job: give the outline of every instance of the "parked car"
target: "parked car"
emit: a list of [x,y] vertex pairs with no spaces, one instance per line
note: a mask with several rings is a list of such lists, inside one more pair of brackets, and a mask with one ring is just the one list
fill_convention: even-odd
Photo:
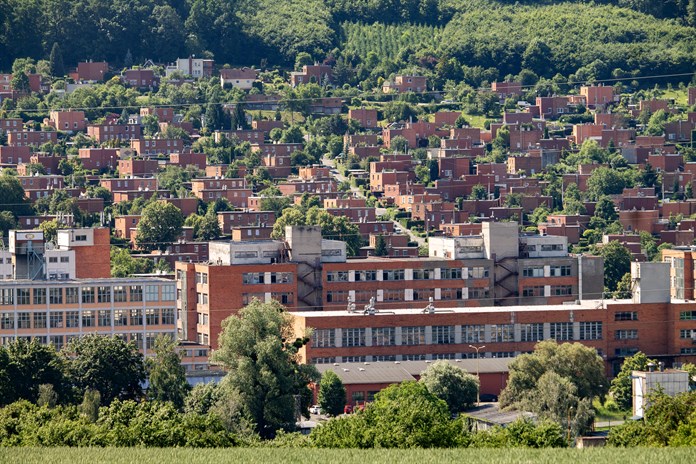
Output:
[[318,405],[314,405],[309,408],[309,412],[312,414],[316,414],[317,415],[321,414],[321,410],[319,406]]

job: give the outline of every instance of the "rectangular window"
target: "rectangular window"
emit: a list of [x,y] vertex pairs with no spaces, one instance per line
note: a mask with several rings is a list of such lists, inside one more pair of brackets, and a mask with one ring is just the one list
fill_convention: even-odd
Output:
[[128,310],[122,309],[117,309],[115,310],[114,311],[114,326],[124,326],[128,325]]
[[544,286],[526,286],[528,287],[523,287],[522,294],[523,297],[543,297],[544,295]]
[[614,316],[615,321],[637,321],[638,319],[638,312],[636,311],[625,311],[621,312],[616,312]]
[[143,300],[143,293],[142,286],[138,285],[132,285],[134,286],[130,286],[129,292],[130,296],[130,301],[133,302],[142,302]]
[[562,286],[551,286],[550,291],[551,295],[554,296],[567,296],[572,295],[572,286],[568,285],[564,285]]
[[111,325],[111,311],[107,310],[99,310],[98,313],[98,323],[100,327],[110,327]]
[[130,312],[130,326],[143,325],[142,309],[131,309]]
[[77,287],[66,287],[65,290],[65,300],[66,304],[77,304],[79,301],[79,288]]
[[562,265],[558,266],[551,266],[550,269],[550,276],[553,277],[557,277],[570,276],[571,274],[571,266],[569,265]]
[[696,340],[696,330],[692,329],[681,329],[680,332],[680,338],[683,339],[692,339]]
[[403,269],[401,270],[390,270],[388,271],[386,270],[382,272],[383,280],[386,281],[393,281],[404,280],[404,271]]
[[346,271],[334,271],[332,272],[327,272],[326,278],[327,277],[327,282],[347,282],[348,280],[348,272]]
[[565,341],[572,340],[573,338],[572,323],[568,322],[563,322],[559,323],[550,323],[550,337],[558,341]]
[[17,305],[29,305],[30,303],[30,292],[28,288],[17,288]]
[[480,343],[484,342],[485,332],[485,325],[462,325],[462,343]]
[[159,325],[159,310],[155,308],[148,308],[145,313],[146,319],[146,324],[149,325]]
[[101,287],[97,287],[97,294],[98,302],[101,303],[106,303],[111,302],[111,287],[105,286],[99,286]]
[[402,328],[402,345],[421,345],[425,344],[425,326],[407,326]]
[[455,333],[454,326],[432,326],[432,339],[434,344],[451,344],[455,343]]
[[531,323],[529,324],[520,324],[521,334],[521,342],[537,342],[543,340],[543,323]]
[[159,300],[159,287],[155,285],[146,285],[145,288],[145,301],[150,302],[160,301]]
[[45,329],[46,327],[47,320],[46,319],[46,313],[42,312],[36,312],[38,313],[33,313],[33,328],[38,329]]
[[355,276],[355,280],[358,281],[376,281],[376,275],[377,275],[376,271],[356,271]]
[[696,320],[696,311],[683,311],[681,312],[680,313],[680,320]]
[[63,263],[69,263],[69,257],[67,256],[61,256],[60,258],[60,262]]
[[312,346],[316,348],[331,348],[335,347],[335,329],[314,329],[312,333]]
[[162,325],[171,325],[175,324],[176,320],[175,319],[175,310],[172,308],[163,308],[162,311],[161,316],[162,322],[161,320]]
[[440,275],[442,280],[443,279],[461,279],[462,277],[462,269],[460,268],[443,268]]
[[85,310],[87,311],[82,311],[82,327],[94,327],[95,325],[95,315],[94,311],[90,310]]
[[405,354],[407,355],[403,355],[402,359],[405,361],[424,361],[425,359],[425,354]]
[[523,277],[544,277],[544,270],[543,266],[535,266],[533,267],[528,267],[523,269]]
[[27,329],[31,328],[31,314],[28,312],[18,312],[17,315],[17,328],[20,329]]
[[489,276],[489,272],[488,268],[484,267],[470,267],[472,268],[468,268],[468,278],[471,279],[488,278]]
[[[13,305],[14,303],[14,289],[12,288],[3,288],[5,289],[0,289],[0,304],[3,305]],[[13,276],[9,276],[10,279]]]
[[[161,301],[175,301],[176,297],[176,289],[175,285],[166,284],[161,286],[162,296]],[[207,274],[203,274],[206,278],[207,283]]]
[[625,330],[619,330],[615,331],[615,339],[618,340],[633,340],[638,339],[638,330],[636,329],[627,329]]
[[413,280],[426,280],[430,279],[433,275],[434,274],[433,270],[429,269],[413,269]]
[[372,346],[391,346],[395,345],[395,327],[377,327],[372,329]]
[[596,322],[580,322],[580,340],[602,340],[602,332],[603,324],[600,320]]
[[243,273],[243,284],[264,284],[264,278],[265,274],[263,273]]
[[95,291],[94,287],[82,287],[82,303],[94,303],[95,301]]
[[63,328],[63,312],[52,312],[49,314],[50,328]]
[[501,324],[499,325],[491,325],[491,342],[497,343],[504,342],[510,342],[514,341],[514,324]]
[[342,347],[348,347],[365,346],[365,328],[346,328],[342,330]]
[[50,288],[49,291],[49,303],[52,305],[58,305],[62,304],[63,301],[62,288]]
[[67,311],[66,314],[66,327],[69,328],[79,328],[80,316],[78,311]]
[[125,287],[121,286],[114,286],[113,289],[113,296],[114,302],[120,302],[118,303],[126,302],[127,300],[127,293]]

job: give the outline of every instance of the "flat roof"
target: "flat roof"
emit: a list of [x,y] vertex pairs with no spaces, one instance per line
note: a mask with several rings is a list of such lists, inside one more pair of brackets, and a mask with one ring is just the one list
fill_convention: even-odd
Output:
[[[319,372],[323,373],[330,370],[336,373],[344,384],[398,383],[415,379],[437,360],[428,361],[402,361],[362,362],[323,364],[316,364],[315,366]],[[442,360],[471,373],[477,373],[477,367],[480,374],[493,373],[508,373],[509,365],[515,358],[481,358],[475,359]]]
[[[589,310],[606,309],[606,302],[601,300],[583,300],[578,304],[572,303],[556,305],[538,305],[504,306],[497,307],[493,306],[471,307],[438,307],[435,300],[436,310],[435,315],[451,313],[458,314],[485,313],[504,313],[515,312]],[[346,316],[351,317],[366,316],[361,308],[361,304],[356,304],[356,312],[350,312],[346,310],[322,311],[303,311],[291,312],[294,316],[307,318],[318,317],[335,317]],[[376,302],[377,313],[372,316],[391,315],[416,315],[420,314],[427,315],[433,315],[423,311],[427,303],[423,303],[423,308],[407,309],[380,309],[380,302]],[[625,300],[626,303],[632,300]],[[448,303],[446,300],[441,303]]]
[[42,279],[35,280],[27,279],[0,280],[0,286],[8,286],[15,287],[19,285],[40,285],[44,284],[57,285],[71,285],[69,284],[81,285],[90,283],[99,284],[126,284],[157,283],[175,283],[175,280],[166,278],[165,277],[144,277],[136,278],[132,277],[118,278],[95,278],[54,280]]
[[532,419],[537,416],[530,412],[514,410],[501,410],[498,403],[488,403],[486,404],[482,404],[470,410],[463,412],[462,415],[470,417],[480,421],[498,425],[504,425],[512,423],[521,418],[528,419]]

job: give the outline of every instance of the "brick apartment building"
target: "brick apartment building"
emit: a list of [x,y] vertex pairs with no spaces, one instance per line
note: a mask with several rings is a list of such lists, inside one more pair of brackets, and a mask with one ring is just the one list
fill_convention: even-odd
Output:
[[4,277],[9,276],[11,280],[0,281],[0,344],[6,344],[17,339],[37,339],[43,343],[52,343],[58,350],[73,338],[89,333],[116,335],[135,343],[147,356],[158,334],[174,335],[176,326],[175,285],[173,281],[161,278],[139,278],[115,279],[110,277],[109,252],[109,228],[92,229],[60,229],[54,245],[45,242],[42,230],[10,231],[9,248],[0,252],[3,256],[3,263],[0,267]]
[[696,357],[696,303],[687,301],[670,301],[669,290],[665,286],[669,280],[669,266],[662,263],[632,263],[632,274],[636,287],[633,299],[607,302],[600,300],[558,305],[473,308],[448,307],[445,303],[429,304],[420,309],[393,310],[378,303],[337,311],[313,312],[305,311],[293,313],[296,334],[306,333],[307,328],[313,329],[311,342],[300,350],[304,362],[323,364],[347,362],[384,362],[474,358],[478,355],[471,345],[483,345],[482,358],[506,358],[532,351],[538,341],[552,339],[562,342],[578,342],[596,349],[605,361],[608,375],[616,375],[624,358],[640,351],[666,362],[692,362]]
[[104,124],[93,124],[87,125],[87,135],[101,144],[110,140],[127,141],[133,139],[139,139],[141,136],[141,128],[139,124],[123,124],[108,123]]
[[21,146],[38,147],[46,143],[57,143],[57,131],[31,131],[24,130],[20,131],[8,132],[8,146]]
[[187,315],[181,317],[180,335],[185,339],[215,346],[222,320],[240,309],[254,298],[264,301],[277,300],[292,310],[341,310],[351,302],[359,305],[368,303],[372,297],[385,309],[421,308],[432,298],[439,304],[462,307],[504,305],[522,302],[530,304],[556,303],[600,296],[603,290],[602,261],[597,258],[568,256],[565,239],[558,237],[519,237],[515,223],[485,223],[482,237],[432,238],[430,256],[426,258],[379,258],[347,259],[344,241],[323,240],[317,227],[287,227],[287,241],[265,240],[238,242],[210,242],[209,263],[176,263],[179,306]]

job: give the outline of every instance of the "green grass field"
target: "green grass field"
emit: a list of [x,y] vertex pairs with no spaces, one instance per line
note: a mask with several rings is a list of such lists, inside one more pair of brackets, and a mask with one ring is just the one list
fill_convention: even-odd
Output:
[[57,463],[88,464],[107,462],[119,463],[158,464],[177,462],[190,464],[201,463],[307,463],[311,462],[328,463],[413,463],[422,464],[452,462],[464,462],[468,464],[511,463],[584,463],[603,464],[648,462],[652,464],[693,462],[694,448],[653,449],[627,449],[605,448],[579,450],[575,449],[549,449],[543,450],[509,449],[416,450],[333,450],[299,449],[241,448],[209,450],[203,449],[72,448],[0,448],[0,462],[28,464],[32,463],[49,464]]

